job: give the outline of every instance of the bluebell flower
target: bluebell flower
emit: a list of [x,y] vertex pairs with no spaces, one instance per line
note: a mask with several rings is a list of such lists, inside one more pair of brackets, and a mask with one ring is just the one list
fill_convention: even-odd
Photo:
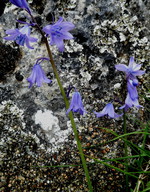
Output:
[[127,66],[123,64],[121,64],[115,65],[115,68],[120,71],[124,71],[126,74],[126,78],[129,79],[133,80],[133,85],[136,86],[138,85],[138,79],[137,81],[136,76],[140,76],[144,74],[146,72],[142,70],[140,70],[141,66],[141,64],[136,64],[134,60],[134,57],[130,57],[129,66]]
[[113,104],[112,103],[108,103],[101,112],[93,112],[96,114],[97,118],[107,115],[108,116],[111,118],[117,118],[123,115],[121,114],[119,114],[115,113]]
[[130,96],[130,98],[134,100],[134,99],[138,99],[138,94],[136,86],[135,87],[132,80],[128,80],[127,83],[127,90]]
[[32,49],[34,48],[30,46],[30,42],[36,42],[37,40],[37,38],[31,37],[30,34],[31,31],[29,26],[27,25],[25,25],[25,26],[19,29],[12,29],[6,30],[6,34],[10,36],[4,37],[5,40],[11,40],[16,41],[16,43],[22,46],[24,46],[25,43],[27,47],[31,49]]
[[43,30],[46,34],[50,36],[50,45],[56,45],[60,52],[63,52],[64,50],[64,44],[63,40],[68,40],[73,39],[73,37],[68,31],[72,30],[76,26],[70,22],[63,22],[63,18],[61,16],[58,21],[56,23],[52,25],[48,25],[43,28]]
[[31,13],[31,12],[27,2],[25,1],[27,0],[10,0],[10,2],[18,7],[19,7],[26,10],[30,15]]
[[134,86],[133,81],[129,79],[127,82],[127,92],[128,90],[127,96],[125,101],[125,105],[124,105],[121,107],[119,108],[121,109],[125,108],[125,111],[127,111],[129,107],[130,108],[134,107],[139,108],[143,106],[139,105],[138,96],[138,94],[136,86]]
[[85,111],[82,103],[82,99],[81,96],[79,92],[75,91],[73,94],[71,101],[70,106],[67,111],[66,113],[67,115],[70,111],[77,112],[78,112],[82,115],[87,112]]
[[33,86],[32,85],[35,83],[38,87],[41,87],[43,82],[47,83],[51,83],[52,81],[46,77],[45,73],[40,65],[39,63],[38,65],[38,60],[37,62],[33,67],[31,75],[27,78],[27,81],[30,83],[29,88]]
[[130,108],[134,107],[139,108],[144,106],[139,105],[139,103],[138,98],[136,98],[132,99],[128,91],[127,96],[125,100],[125,104],[121,107],[119,108],[122,109],[124,108],[126,112],[129,108]]

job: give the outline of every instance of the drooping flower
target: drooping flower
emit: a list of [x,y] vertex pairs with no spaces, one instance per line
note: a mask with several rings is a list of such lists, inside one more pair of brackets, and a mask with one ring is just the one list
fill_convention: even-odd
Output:
[[128,80],[127,83],[127,89],[131,99],[134,100],[134,99],[138,99],[138,94],[136,86],[135,87],[132,80]]
[[139,108],[143,106],[139,105],[138,96],[138,94],[136,86],[133,85],[133,81],[129,79],[127,82],[127,92],[128,90],[127,96],[125,102],[125,104],[121,107],[119,108],[121,109],[125,108],[125,112],[126,111],[130,108],[134,107]]
[[27,81],[30,83],[29,88],[31,88],[34,83],[39,87],[41,87],[43,82],[47,83],[51,83],[52,81],[46,77],[44,70],[42,68],[39,63],[41,63],[38,61],[42,59],[45,60],[42,58],[40,59],[38,59],[36,63],[33,67],[31,75],[27,78]]
[[134,107],[139,108],[144,106],[139,105],[139,103],[138,98],[132,99],[129,93],[127,93],[127,98],[126,96],[125,104],[121,107],[119,108],[122,109],[124,108],[126,112],[129,108],[130,108]]
[[58,21],[56,23],[52,25],[48,25],[43,28],[43,30],[46,34],[50,36],[50,45],[56,45],[60,52],[63,52],[64,50],[64,44],[63,40],[68,40],[73,39],[73,37],[68,31],[72,30],[76,26],[70,22],[63,22],[63,18],[61,16]]
[[71,101],[70,106],[67,111],[66,114],[67,114],[71,111],[75,112],[79,112],[81,116],[82,115],[87,112],[84,110],[84,109],[81,96],[79,92],[75,91],[73,94]]
[[30,9],[26,0],[10,0],[10,2],[18,7],[19,7],[26,10],[30,15],[31,13]]
[[26,45],[29,49],[33,49],[34,48],[30,46],[30,42],[36,42],[37,40],[37,38],[31,37],[30,34],[31,31],[29,26],[27,25],[25,25],[25,26],[19,29],[12,29],[6,30],[6,34],[10,36],[4,37],[5,40],[11,40],[16,41],[16,43],[22,46],[24,46],[25,43]]
[[101,112],[93,112],[96,114],[97,118],[107,115],[108,116],[111,118],[117,118],[123,115],[121,114],[119,114],[115,113],[113,104],[112,103],[108,103]]
[[124,71],[126,74],[126,78],[129,79],[133,80],[133,85],[136,86],[138,85],[138,79],[137,81],[136,76],[140,76],[144,74],[146,72],[142,70],[140,70],[141,66],[141,64],[136,64],[134,60],[134,57],[130,57],[129,64],[129,66],[127,66],[123,64],[121,64],[115,65],[115,68],[120,71]]

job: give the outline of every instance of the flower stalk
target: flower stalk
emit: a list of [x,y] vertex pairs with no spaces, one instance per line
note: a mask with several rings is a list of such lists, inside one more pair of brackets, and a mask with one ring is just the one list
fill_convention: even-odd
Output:
[[[123,126],[124,134],[126,135],[127,133],[126,117],[126,113],[124,109],[123,118]],[[125,135],[124,148],[124,156],[127,157],[128,155],[127,142],[126,143],[127,139],[127,135],[126,137]],[[129,179],[127,173],[125,176],[126,190],[126,192],[128,192],[128,187],[129,189],[128,183],[129,185]],[[128,160],[126,157],[125,162],[125,171],[128,172]]]
[[[77,145],[79,152],[82,162],[82,163],[84,170],[86,178],[88,184],[89,192],[93,192],[92,184],[90,178],[89,173],[86,162],[83,152],[82,146],[80,141],[78,133],[74,119],[72,112],[69,112],[69,116],[71,123],[72,127],[75,137],[77,144]],[[63,87],[60,80],[59,75],[57,71],[57,69],[54,62],[51,51],[49,45],[47,38],[45,38],[45,42],[49,57],[50,57],[50,61],[56,78],[62,95],[67,109],[69,106],[69,102],[67,98]]]

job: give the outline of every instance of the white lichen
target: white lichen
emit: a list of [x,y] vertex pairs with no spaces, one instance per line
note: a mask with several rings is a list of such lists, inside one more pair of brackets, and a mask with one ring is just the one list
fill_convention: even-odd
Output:
[[38,110],[34,117],[35,121],[35,124],[39,124],[44,133],[47,138],[48,142],[51,143],[52,147],[52,148],[47,151],[56,152],[59,148],[63,148],[63,145],[65,141],[67,141],[68,136],[71,132],[72,130],[68,128],[69,129],[64,130],[61,130],[59,125],[59,121],[57,117],[53,115],[53,112],[49,110],[44,110],[43,112],[40,110]]

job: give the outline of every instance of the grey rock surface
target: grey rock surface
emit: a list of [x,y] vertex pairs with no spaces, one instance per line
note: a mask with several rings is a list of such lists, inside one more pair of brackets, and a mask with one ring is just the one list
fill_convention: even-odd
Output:
[[[80,159],[76,147],[70,122],[66,114],[66,109],[51,67],[48,61],[44,61],[42,65],[48,77],[53,81],[51,85],[43,84],[41,88],[34,86],[29,89],[26,78],[30,75],[32,67],[35,63],[37,58],[43,56],[47,57],[45,46],[42,41],[41,37],[35,29],[32,30],[32,36],[38,38],[38,43],[34,43],[34,49],[30,50],[25,47],[19,46],[13,42],[4,40],[5,30],[18,27],[16,19],[22,20],[26,20],[27,13],[23,10],[19,9],[8,3],[0,13],[0,107],[0,143],[2,172],[1,176],[2,182],[0,188],[4,191],[88,191],[81,166],[64,168],[44,167],[46,166],[80,164]],[[129,57],[134,56],[137,62],[143,64],[142,68],[146,70],[146,74],[139,78],[140,84],[138,89],[139,95],[143,95],[146,97],[140,97],[140,104],[146,108],[139,111],[133,110],[133,116],[145,122],[149,119],[148,109],[149,107],[148,92],[149,88],[149,58],[150,38],[149,34],[150,0],[119,0],[59,0],[55,1],[49,0],[29,0],[29,4],[33,10],[34,15],[41,27],[46,25],[52,23],[53,19],[57,20],[61,16],[67,21],[73,22],[76,26],[72,33],[75,39],[65,42],[65,52],[60,54],[55,46],[52,47],[53,54],[61,80],[66,91],[70,84],[76,87],[82,95],[84,105],[88,113],[82,117],[75,113],[75,119],[83,145],[88,146],[105,142],[106,138],[111,139],[111,135],[102,131],[98,128],[103,126],[118,132],[122,133],[122,119],[117,120],[103,119],[96,119],[92,111],[99,111],[110,101],[124,98],[125,90],[123,87],[124,74],[116,71],[114,65],[121,63],[128,64]],[[124,184],[121,174],[114,172],[99,164],[96,165],[92,164],[89,168],[95,192],[102,191],[122,191]],[[113,158],[122,154],[122,142],[119,141],[112,144],[85,151],[85,154],[99,158],[105,157]],[[134,130],[134,126],[130,126],[131,130]],[[92,162],[88,157],[87,161]],[[119,105],[115,102],[115,106]]]

